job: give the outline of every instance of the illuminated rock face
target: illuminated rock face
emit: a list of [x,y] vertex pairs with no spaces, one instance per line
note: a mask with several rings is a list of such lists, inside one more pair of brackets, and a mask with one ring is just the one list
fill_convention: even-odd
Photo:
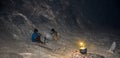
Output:
[[24,57],[22,58],[31,58],[32,57],[32,53],[18,53],[22,56]]
[[113,53],[114,53],[116,46],[116,42],[113,42],[109,50],[108,51],[108,52]]

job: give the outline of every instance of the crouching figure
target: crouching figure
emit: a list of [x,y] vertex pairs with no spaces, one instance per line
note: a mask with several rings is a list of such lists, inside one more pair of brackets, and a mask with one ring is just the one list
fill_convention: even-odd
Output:
[[34,29],[34,31],[32,35],[32,40],[31,38],[32,42],[42,43],[43,44],[45,43],[41,41],[41,35],[38,31],[38,29]]
[[52,28],[50,34],[51,32],[51,36],[52,35],[54,40],[58,40],[59,39],[59,35],[57,31],[56,30]]

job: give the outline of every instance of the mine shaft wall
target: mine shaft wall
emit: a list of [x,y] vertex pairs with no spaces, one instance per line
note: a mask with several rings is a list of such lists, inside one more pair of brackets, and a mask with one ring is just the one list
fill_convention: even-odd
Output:
[[[80,33],[78,32],[95,31],[105,31],[109,29],[110,30],[119,30],[120,28],[118,27],[119,25],[119,20],[118,20],[120,16],[119,15],[120,12],[118,11],[119,9],[118,4],[116,0],[112,1],[113,0],[106,1],[108,0],[92,0],[94,1],[86,0],[1,0],[0,3],[0,8],[1,6],[0,13],[0,28],[1,36],[5,37],[8,36],[12,38],[20,39],[23,38],[30,38],[30,37],[32,33],[34,28],[38,28],[39,29],[41,33],[47,30],[48,32],[51,28],[55,28],[58,32],[63,33],[71,33],[75,32]],[[7,36],[4,36],[5,35]]]

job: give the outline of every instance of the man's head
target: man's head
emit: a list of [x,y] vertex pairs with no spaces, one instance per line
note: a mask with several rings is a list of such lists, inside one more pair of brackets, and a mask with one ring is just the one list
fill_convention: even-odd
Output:
[[38,29],[35,28],[34,31],[36,34],[38,31]]
[[52,27],[51,31],[54,32],[55,31]]

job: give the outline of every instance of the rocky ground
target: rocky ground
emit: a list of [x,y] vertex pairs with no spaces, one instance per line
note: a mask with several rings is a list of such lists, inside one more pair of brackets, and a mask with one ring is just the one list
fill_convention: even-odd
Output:
[[[15,42],[11,41],[13,42],[6,41],[6,43],[4,42],[0,44],[0,57],[5,58],[72,58],[74,53],[76,53],[75,51],[77,50],[78,52],[79,48],[78,42],[81,41],[85,41],[87,43],[88,53],[90,53],[90,54],[95,56],[92,58],[100,58],[97,56],[100,56],[106,58],[119,58],[120,56],[119,57],[120,53],[119,55],[120,50],[119,49],[116,49],[114,54],[108,52],[109,48],[112,43],[107,45],[108,44],[106,44],[108,40],[105,40],[103,38],[100,39],[103,39],[103,40],[94,40],[96,39],[85,35],[83,36],[84,35],[80,36],[82,35],[77,36],[71,35],[64,35],[64,36],[62,35],[58,41],[50,40],[48,40],[48,42],[45,46],[45,47],[42,47],[37,44],[39,43],[33,43],[29,41],[13,41]],[[97,36],[96,38],[100,38],[100,37]],[[104,35],[105,38],[109,38],[106,36],[106,37]],[[48,48],[45,48],[46,46]],[[100,36],[102,37],[104,37],[102,36]],[[118,48],[118,46],[116,47]],[[87,38],[88,37],[90,38]]]

